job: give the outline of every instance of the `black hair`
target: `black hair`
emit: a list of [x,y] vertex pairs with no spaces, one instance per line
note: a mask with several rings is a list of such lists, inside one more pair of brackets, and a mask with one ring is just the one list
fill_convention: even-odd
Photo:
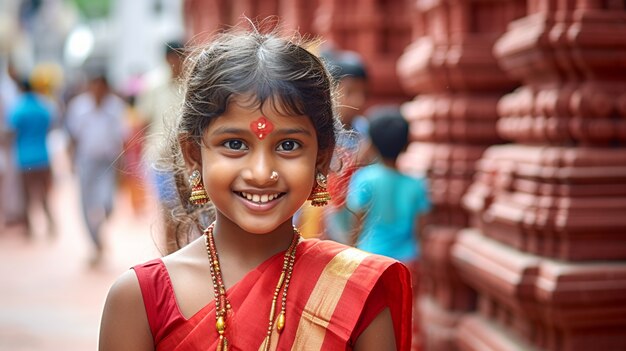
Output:
[[165,45],[165,53],[166,55],[175,54],[182,54],[185,49],[185,44],[181,41],[173,40],[175,41],[168,41]]
[[19,88],[24,92],[32,92],[33,90],[32,85],[29,79],[27,78],[21,78],[19,81]]
[[408,123],[402,115],[398,107],[387,106],[387,107],[372,108],[368,114],[370,121],[369,130],[369,134],[372,144],[379,152],[384,159],[396,159],[401,152],[405,149],[408,143],[409,129]]

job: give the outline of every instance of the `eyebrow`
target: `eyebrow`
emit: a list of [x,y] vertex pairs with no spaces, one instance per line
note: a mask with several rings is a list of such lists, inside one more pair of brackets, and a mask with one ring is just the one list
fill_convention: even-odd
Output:
[[302,128],[282,128],[284,129],[280,129],[273,131],[280,135],[282,135],[303,134],[308,136],[312,136],[312,134],[309,130]]
[[[214,135],[229,134],[249,134],[250,130],[239,128],[222,126],[217,128],[210,134]],[[302,128],[281,128],[283,129],[278,129],[271,132],[272,134],[275,133],[280,135],[284,135],[303,134],[308,136],[312,136],[312,134],[309,130]]]
[[220,126],[222,127],[218,127],[210,134],[214,135],[229,134],[239,134],[248,132],[244,129],[231,127],[224,126]]

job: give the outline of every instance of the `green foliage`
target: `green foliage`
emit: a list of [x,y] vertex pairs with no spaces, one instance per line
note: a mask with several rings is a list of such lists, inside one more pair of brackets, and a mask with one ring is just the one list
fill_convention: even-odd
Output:
[[111,2],[110,0],[71,0],[85,17],[90,18],[100,18],[107,17],[109,13]]

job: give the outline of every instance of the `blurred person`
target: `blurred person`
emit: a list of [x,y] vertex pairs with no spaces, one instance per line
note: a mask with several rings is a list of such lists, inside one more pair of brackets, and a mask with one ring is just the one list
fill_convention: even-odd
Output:
[[103,74],[95,74],[89,78],[87,90],[70,100],[67,110],[66,121],[73,151],[74,169],[78,176],[82,211],[90,237],[95,247],[95,252],[90,261],[91,266],[99,265],[103,257],[103,247],[100,232],[102,225],[109,217],[113,209],[114,195],[116,191],[117,161],[121,154],[126,133],[123,119],[126,107],[125,102],[111,91],[106,78]]
[[0,136],[2,137],[0,141],[0,154],[5,155],[0,157],[4,159],[4,166],[2,183],[0,183],[0,199],[0,217],[2,217],[5,226],[16,227],[26,227],[27,223],[26,208],[25,207],[21,181],[14,156],[13,147],[12,136],[8,131],[8,118],[9,112],[18,100],[21,94],[17,84],[17,73],[15,67],[10,59],[6,59],[0,62]]
[[126,96],[127,108],[126,108],[124,121],[128,135],[124,142],[123,163],[121,178],[121,187],[128,192],[133,213],[138,214],[143,213],[146,207],[147,195],[146,191],[144,162],[142,160],[144,149],[144,144],[145,130],[143,121],[136,107],[136,97],[135,93],[131,93]]
[[339,99],[337,109],[344,129],[356,131],[361,136],[366,136],[368,127],[367,118],[363,116],[363,110],[366,104],[368,96],[368,75],[366,66],[359,54],[351,51],[330,50],[322,52],[322,57],[326,59],[330,65],[331,72],[338,86]]
[[32,237],[35,222],[33,218],[33,210],[39,208],[43,210],[47,220],[47,231],[52,237],[56,231],[53,218],[49,204],[49,196],[52,185],[52,176],[50,158],[47,142],[47,137],[54,120],[53,110],[47,99],[32,91],[32,86],[28,80],[23,80],[20,85],[22,94],[15,105],[10,111],[8,119],[8,126],[13,134],[15,158],[17,167],[20,173],[27,215],[26,233],[28,237]]
[[387,106],[372,109],[369,133],[372,146],[379,156],[379,161],[355,171],[348,188],[346,206],[357,215],[357,235],[351,239],[351,243],[363,250],[391,257],[409,264],[419,257],[419,247],[416,234],[418,219],[431,208],[426,178],[410,176],[400,173],[396,165],[397,158],[405,149],[408,144],[408,124],[396,107]]
[[7,154],[10,149],[10,138],[11,136],[6,125],[5,110],[4,108],[3,95],[0,90],[0,193],[3,193],[0,197],[0,232],[4,231],[6,224],[6,218],[4,206],[5,198],[4,188],[5,184],[5,178],[9,168],[8,161],[9,157]]
[[350,243],[365,251],[390,257],[400,261],[411,268],[413,277],[414,307],[414,350],[420,349],[420,337],[417,310],[417,296],[419,289],[419,267],[420,247],[418,237],[419,223],[424,214],[430,210],[431,204],[428,193],[427,181],[425,177],[412,177],[399,172],[396,165],[397,156],[408,146],[408,124],[397,107],[380,107],[371,111],[369,134],[372,146],[379,153],[379,161],[356,171],[349,184],[346,202],[347,208],[356,215],[356,219]]
[[328,179],[328,190],[333,200],[330,206],[322,210],[313,208],[303,208],[302,218],[298,219],[303,224],[303,231],[306,235],[312,230],[322,233],[322,237],[331,239],[345,244],[349,242],[349,234],[354,224],[354,215],[345,207],[345,198],[349,181],[353,173],[364,164],[370,163],[371,156],[367,151],[367,120],[361,115],[366,104],[368,92],[368,76],[366,67],[360,56],[356,52],[346,51],[330,50],[322,53],[322,57],[328,63],[330,71],[337,85],[338,99],[337,110],[343,131],[338,139],[337,152],[334,157]]
[[60,130],[61,123],[62,113],[64,107],[60,92],[61,92],[63,85],[63,70],[59,65],[51,63],[41,63],[36,65],[33,69],[30,80],[32,91],[36,93],[42,98],[43,98],[53,113],[54,119],[54,124],[50,127],[56,130]]
[[[144,153],[150,180],[158,199],[159,215],[161,230],[166,234],[161,237],[172,237],[171,235],[176,229],[176,225],[172,222],[170,213],[172,209],[178,206],[181,202],[176,190],[174,173],[159,167],[163,145],[163,141],[167,139],[166,128],[170,129],[176,123],[177,113],[182,103],[181,86],[182,66],[184,59],[184,44],[178,41],[169,41],[164,48],[168,69],[164,79],[146,88],[144,92],[138,95],[137,102],[137,110],[143,118],[146,126],[146,137],[144,147]],[[166,246],[170,244],[165,242]]]

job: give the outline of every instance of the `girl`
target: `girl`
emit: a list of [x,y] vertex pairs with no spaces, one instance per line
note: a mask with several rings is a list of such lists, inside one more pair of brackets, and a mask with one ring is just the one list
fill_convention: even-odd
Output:
[[109,292],[101,323],[100,350],[406,350],[410,347],[411,303],[410,275],[407,269],[396,261],[328,241],[302,240],[292,224],[292,216],[308,198],[315,205],[325,205],[329,200],[325,180],[335,143],[337,126],[333,111],[331,79],[321,60],[301,46],[272,34],[233,32],[223,34],[189,58],[182,111],[178,125],[178,138],[172,149],[177,151],[190,182],[187,192],[190,203],[201,205],[211,199],[215,220],[196,239],[172,254],[134,267],[120,277]]

